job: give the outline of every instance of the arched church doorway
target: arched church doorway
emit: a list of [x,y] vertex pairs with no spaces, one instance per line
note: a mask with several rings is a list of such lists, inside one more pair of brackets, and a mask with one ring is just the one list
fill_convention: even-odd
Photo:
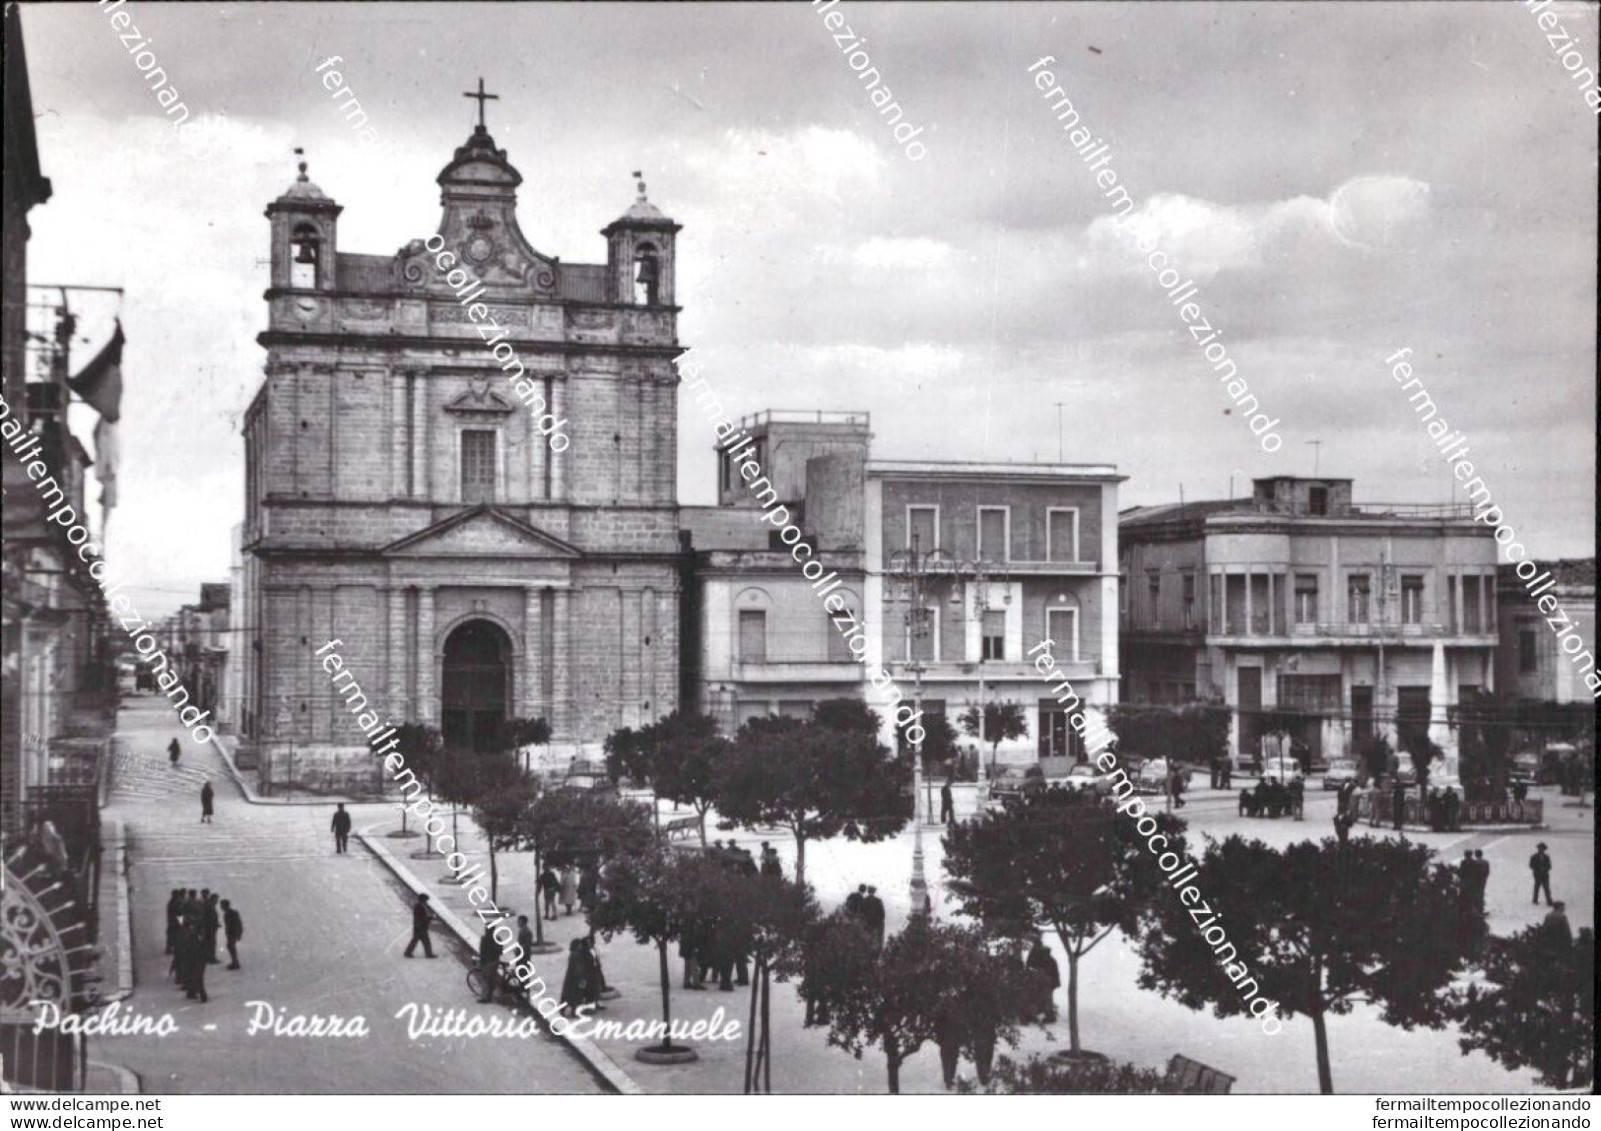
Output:
[[512,671],[512,649],[510,640],[501,628],[489,621],[471,620],[458,627],[446,638],[443,655],[441,709],[441,731],[446,745],[483,752],[492,747],[501,722],[507,717],[508,693]]

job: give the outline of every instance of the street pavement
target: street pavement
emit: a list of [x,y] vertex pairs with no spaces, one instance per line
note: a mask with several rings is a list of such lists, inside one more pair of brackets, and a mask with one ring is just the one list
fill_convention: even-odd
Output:
[[[145,1093],[599,1093],[600,1084],[565,1046],[541,1033],[528,1038],[408,1038],[406,1022],[395,1015],[407,1002],[508,1018],[504,1007],[476,1007],[465,986],[465,955],[436,928],[434,961],[401,957],[410,933],[410,898],[390,872],[353,839],[348,854],[336,856],[328,826],[332,806],[262,806],[246,803],[217,754],[184,738],[180,766],[170,768],[164,748],[177,729],[164,701],[150,697],[125,704],[118,726],[126,749],[116,765],[107,818],[123,821],[128,833],[135,992],[121,1010],[154,1017],[170,1012],[179,1030],[170,1036],[91,1037],[91,1058],[127,1067],[140,1075]],[[221,963],[207,969],[208,1004],[192,1002],[166,977],[165,904],[172,887],[216,890],[240,909],[245,925],[240,972],[225,970],[227,955],[219,940]],[[365,1019],[369,1037],[299,1037],[246,1030],[258,1010],[251,1001],[269,1002],[280,1014]],[[209,776],[217,795],[214,823],[200,824],[199,784]]]
[[[1311,1024],[1302,1018],[1284,1021],[1282,1031],[1269,1037],[1250,1018],[1217,1019],[1136,987],[1140,961],[1124,939],[1113,935],[1081,962],[1080,1027],[1085,1047],[1150,1068],[1164,1068],[1173,1054],[1183,1054],[1237,1077],[1234,1092],[1316,1092],[1318,1087]],[[1508,1072],[1481,1053],[1462,1055],[1454,1031],[1403,1030],[1381,1023],[1372,1007],[1357,1006],[1352,1014],[1329,1019],[1335,1088],[1342,1092],[1445,1091],[1479,1093],[1538,1091],[1532,1072]],[[1487,897],[1493,930],[1506,934],[1543,919],[1546,908],[1530,906],[1527,858],[1542,839],[1551,847],[1556,897],[1566,900],[1574,929],[1593,924],[1593,811],[1567,808],[1554,789],[1542,791],[1551,828],[1534,832],[1404,833],[1456,861],[1465,848],[1483,848],[1493,867]],[[886,1088],[882,1054],[869,1049],[861,1060],[827,1045],[824,1031],[802,1027],[803,1009],[791,985],[773,984],[774,1091],[794,1093],[882,1093]],[[886,902],[891,933],[902,926],[912,907],[908,886],[914,837],[909,830],[888,841],[866,845],[839,840],[807,844],[807,875],[824,907],[837,906],[858,883],[874,884]],[[1183,811],[1194,840],[1240,833],[1276,846],[1332,835],[1333,793],[1308,793],[1305,821],[1240,818],[1236,793],[1202,788],[1189,795]],[[646,1066],[631,1058],[641,1041],[615,1039],[596,1042],[647,1092],[671,1093],[740,1091],[745,1042],[697,1041],[698,1063],[671,1067]],[[656,952],[622,937],[600,946],[608,980],[623,992],[599,1017],[611,1020],[653,1020],[661,1015]],[[692,1021],[710,1017],[719,1006],[743,1025],[748,1017],[748,992],[684,991],[675,947],[672,951],[672,1015]],[[530,912],[534,905],[532,855],[501,853],[499,904]],[[939,916],[958,915],[947,896],[938,827],[927,827],[923,837],[925,875]],[[902,1066],[902,1092],[942,1091],[936,1048],[928,1045]],[[778,848],[787,875],[793,876],[794,843],[778,829],[762,834],[719,832],[714,812],[707,824],[712,839],[733,839],[759,853],[762,839]],[[545,924],[546,934],[564,948],[537,967],[548,983],[559,986],[567,941],[585,931],[580,915]],[[1066,1047],[1064,1018],[1052,1026],[1027,1029],[1014,1057]],[[469,907],[465,893],[452,883],[436,882],[434,896],[460,911]],[[488,862],[465,816],[460,835],[470,859]],[[392,809],[368,809],[379,832],[399,826]],[[975,801],[971,788],[957,791],[957,817],[971,814]],[[436,860],[416,869],[422,878],[445,871]],[[1053,935],[1048,935],[1066,981],[1067,963]],[[1352,835],[1398,836],[1362,825]],[[663,821],[688,812],[661,805]],[[972,1078],[972,1065],[964,1061],[960,1074]],[[1160,809],[1163,799],[1147,797],[1147,805]],[[1059,1009],[1065,1008],[1065,988],[1058,993]]]

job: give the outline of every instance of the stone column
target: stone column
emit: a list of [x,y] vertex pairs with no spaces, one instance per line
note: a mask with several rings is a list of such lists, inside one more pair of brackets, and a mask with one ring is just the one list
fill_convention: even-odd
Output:
[[417,701],[413,706],[419,722],[437,723],[440,717],[436,685],[436,661],[434,643],[434,589],[424,586],[418,589],[417,635],[415,652]]
[[543,669],[548,661],[544,654],[544,645],[540,587],[528,586],[524,589],[525,599],[523,646],[524,667],[521,683],[523,703],[519,714],[526,717],[544,716],[549,719],[548,709],[543,701]]
[[[568,478],[572,447],[562,452],[557,452],[548,447],[551,437],[540,437],[547,446],[548,457],[551,461],[552,473],[551,499],[568,502]],[[567,380],[559,377],[551,382],[551,414],[558,420],[562,420],[567,410],[568,393]],[[571,423],[562,430],[571,436]]]
[[1458,786],[1460,781],[1458,752],[1454,736],[1448,724],[1448,679],[1444,642],[1437,639],[1433,646],[1430,694],[1430,715],[1427,739],[1443,751],[1443,768],[1430,774],[1431,784]]
[[570,674],[571,668],[570,625],[569,621],[571,592],[564,588],[557,588],[553,595],[552,672],[552,688],[551,723],[554,739],[566,742],[575,741]]

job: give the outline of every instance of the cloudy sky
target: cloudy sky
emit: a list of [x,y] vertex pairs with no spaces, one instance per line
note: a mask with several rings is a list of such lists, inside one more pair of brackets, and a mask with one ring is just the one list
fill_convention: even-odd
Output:
[[[126,4],[193,116],[174,132],[103,15],[90,5],[30,6],[23,13],[42,160],[55,197],[32,214],[31,278],[126,287],[122,504],[113,517],[109,556],[136,574],[152,611],[196,599],[199,581],[226,578],[229,528],[242,516],[241,413],[261,379],[268,225],[261,211],[294,177],[293,147],[306,147],[313,179],[342,204],[340,250],[387,255],[438,221],[437,174],[469,132],[476,109],[460,93],[487,79],[490,131],[521,171],[520,224],[538,249],[574,262],[604,261],[600,229],[633,200],[632,169],[645,169],[652,200],[680,222],[680,335],[736,412],[772,407],[871,410],[878,454],[910,458],[1055,459],[1060,408],[1065,459],[1115,463],[1126,476],[1123,504],[1217,497],[1255,475],[1312,472],[1355,478],[1358,501],[1450,501],[1454,484],[1382,361],[1402,345],[1531,552],[1546,556],[1594,554],[1597,119],[1520,3],[859,4],[838,5],[928,150],[920,162],[904,157],[820,16],[808,5]],[[1158,234],[1286,442],[1275,456],[1259,450],[1143,262],[1109,223],[1106,201],[1025,71],[1044,54],[1137,202],[1140,229]],[[681,413],[680,499],[712,501],[711,429],[689,400]],[[381,138],[361,143],[313,72],[331,54]],[[1596,6],[1553,6],[1595,67]],[[85,295],[81,359],[110,332],[113,303]]]

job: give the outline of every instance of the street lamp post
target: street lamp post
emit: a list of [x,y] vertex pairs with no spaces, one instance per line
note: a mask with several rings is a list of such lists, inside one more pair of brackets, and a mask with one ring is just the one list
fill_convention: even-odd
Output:
[[[903,666],[914,674],[914,717],[920,717],[922,703],[924,662],[915,656],[914,642],[928,637],[931,629],[928,600],[952,573],[949,556],[938,549],[925,553],[921,551],[918,536],[913,535],[910,548],[893,552],[890,556],[887,574],[894,584],[892,592],[897,599],[903,598],[909,603],[904,617],[908,657]],[[922,835],[924,818],[922,756],[922,742],[914,740],[913,777],[914,841],[910,889],[915,913],[921,911],[927,898]]]

